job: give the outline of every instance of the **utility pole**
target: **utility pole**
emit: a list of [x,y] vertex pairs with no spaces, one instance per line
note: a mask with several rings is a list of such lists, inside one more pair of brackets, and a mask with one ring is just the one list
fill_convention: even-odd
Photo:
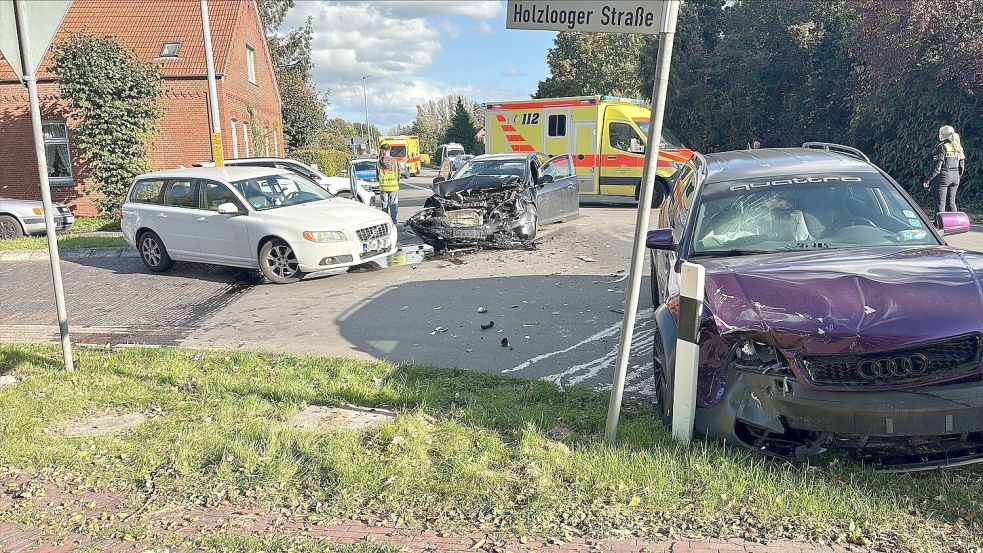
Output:
[[224,161],[219,110],[213,60],[210,28],[208,14],[207,0],[200,0],[200,6],[207,77],[210,109],[212,123],[211,142],[212,157],[216,167],[224,167]]
[[363,94],[363,101],[365,124],[365,134],[367,142],[367,147],[370,153],[371,151],[371,137],[369,129],[369,121],[367,108],[366,79],[371,77],[371,75],[362,76]]
[[[65,370],[70,371],[74,369],[65,299],[55,227],[50,187],[47,170],[47,162],[43,139],[42,125],[35,71],[35,65],[32,61],[31,51],[30,28],[27,19],[27,0],[15,0],[13,8],[23,70],[23,79],[28,89],[30,113],[42,200],[51,271],[52,275],[64,365]],[[38,57],[38,62],[43,56],[43,51]]]

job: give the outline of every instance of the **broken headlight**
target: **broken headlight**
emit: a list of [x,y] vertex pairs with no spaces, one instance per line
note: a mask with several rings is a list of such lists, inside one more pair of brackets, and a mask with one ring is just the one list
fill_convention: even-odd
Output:
[[732,366],[737,369],[765,374],[789,374],[786,361],[776,348],[753,340],[743,340],[733,348],[732,359]]

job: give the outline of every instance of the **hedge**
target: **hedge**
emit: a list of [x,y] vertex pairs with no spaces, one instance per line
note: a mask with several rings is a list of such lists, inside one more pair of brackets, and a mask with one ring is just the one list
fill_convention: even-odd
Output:
[[346,151],[312,148],[305,148],[296,150],[291,154],[290,158],[309,164],[316,164],[322,173],[328,176],[341,176],[347,169],[352,155]]

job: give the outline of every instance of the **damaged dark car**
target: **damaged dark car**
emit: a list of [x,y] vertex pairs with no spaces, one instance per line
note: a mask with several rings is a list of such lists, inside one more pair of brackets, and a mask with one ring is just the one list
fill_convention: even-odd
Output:
[[983,462],[983,255],[948,246],[943,236],[970,230],[969,218],[962,212],[946,212],[931,221],[899,184],[856,149],[832,144],[808,143],[802,148],[739,151],[697,156],[687,163],[659,213],[660,229],[649,232],[657,329],[654,346],[655,409],[664,421],[671,420],[675,350],[680,307],[679,282],[682,261],[703,265],[706,271],[705,298],[698,339],[700,346],[695,433],[793,460],[849,456],[876,469],[906,472]]
[[578,182],[571,155],[566,154],[550,158],[538,153],[516,153],[479,156],[467,161],[448,181],[439,177],[434,180],[433,195],[426,202],[423,209],[408,219],[407,224],[422,240],[438,249],[466,247],[508,248],[528,248],[534,245],[540,225],[567,220],[579,216]]

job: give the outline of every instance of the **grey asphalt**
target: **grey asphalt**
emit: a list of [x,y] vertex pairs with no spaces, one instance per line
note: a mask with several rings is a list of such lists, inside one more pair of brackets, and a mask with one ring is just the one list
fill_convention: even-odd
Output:
[[[541,245],[534,251],[483,251],[407,265],[314,278],[287,287],[260,283],[253,272],[179,263],[171,274],[151,274],[135,259],[78,259],[63,262],[70,313],[77,337],[88,342],[144,342],[186,346],[329,355],[464,368],[552,381],[560,385],[606,389],[610,384],[622,314],[635,211],[622,206],[582,206],[580,219],[543,228]],[[50,294],[50,275],[46,262],[0,263],[0,341],[51,339],[57,332]],[[647,394],[651,388],[652,305],[645,278],[627,389],[632,394]],[[407,181],[401,192],[400,221],[420,208],[429,193],[430,174]],[[948,238],[951,245],[983,252],[983,231]]]

